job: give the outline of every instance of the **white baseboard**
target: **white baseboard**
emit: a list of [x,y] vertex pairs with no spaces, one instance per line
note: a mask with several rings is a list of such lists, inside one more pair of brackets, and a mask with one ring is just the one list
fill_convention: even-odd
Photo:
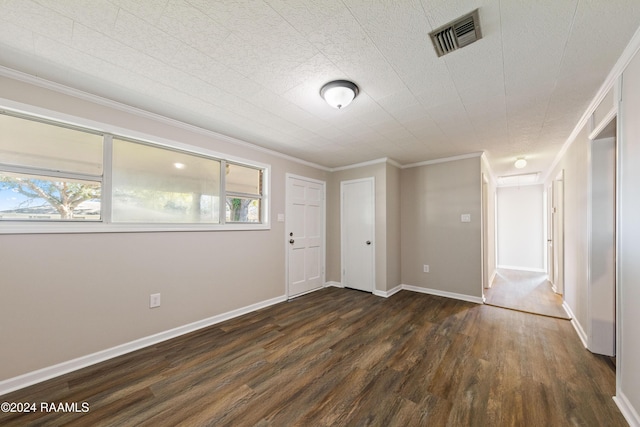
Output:
[[588,339],[587,335],[573,313],[569,305],[564,301],[562,306],[567,314],[571,319],[571,323],[585,348],[588,348]]
[[403,284],[401,289],[422,293],[439,296],[460,300],[466,301],[479,304],[483,304],[483,297],[476,297],[464,294],[461,294],[438,290],[434,289],[426,288]]
[[285,301],[287,299],[285,295],[257,303],[192,323],[142,338],[104,350],[34,371],[15,377],[0,381],[0,396],[25,387],[51,379],[55,377],[129,353],[209,326]]
[[498,265],[497,268],[502,269],[513,270],[526,271],[531,272],[546,273],[546,270],[542,268],[534,268],[526,267],[514,266],[502,265]]
[[631,427],[640,427],[640,416],[634,407],[630,403],[629,401],[623,393],[619,393],[612,398],[616,404],[626,420]]
[[333,287],[344,288],[344,286],[342,283],[334,281],[329,281],[324,284],[324,287]]
[[387,298],[395,294],[403,289],[401,284],[397,286],[388,291],[386,291],[374,290],[373,294],[382,297]]

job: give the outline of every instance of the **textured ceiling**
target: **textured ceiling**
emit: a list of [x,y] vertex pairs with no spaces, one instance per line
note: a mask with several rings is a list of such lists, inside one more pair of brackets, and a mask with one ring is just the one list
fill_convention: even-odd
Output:
[[[526,156],[530,164],[522,172],[546,171],[640,24],[640,0],[385,0],[228,0],[0,0],[0,65],[212,130],[328,167],[337,167],[384,157],[406,164],[485,150],[496,175],[517,173],[512,164],[516,157]],[[483,40],[438,59],[428,36],[428,32],[479,7]],[[321,85],[333,79],[349,79],[360,85],[361,93],[349,107],[338,111],[325,104],[318,94]]]

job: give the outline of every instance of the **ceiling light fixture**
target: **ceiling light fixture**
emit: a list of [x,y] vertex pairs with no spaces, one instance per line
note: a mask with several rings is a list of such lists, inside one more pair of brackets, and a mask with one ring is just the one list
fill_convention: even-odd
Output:
[[349,105],[358,94],[359,90],[358,86],[352,82],[344,80],[337,80],[325,84],[320,90],[321,97],[331,106],[337,109],[341,109]]
[[176,162],[175,164],[174,162],[174,167],[178,169],[184,169],[186,165],[182,163]]
[[527,162],[524,157],[520,157],[515,161],[514,165],[517,169],[521,169],[525,167],[527,164]]

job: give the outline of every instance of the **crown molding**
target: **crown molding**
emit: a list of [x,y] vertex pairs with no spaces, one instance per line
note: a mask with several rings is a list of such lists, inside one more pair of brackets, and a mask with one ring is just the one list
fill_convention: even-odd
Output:
[[588,122],[594,112],[610,90],[612,89],[628,65],[635,55],[640,49],[640,26],[634,34],[621,55],[611,70],[595,96],[580,119],[556,156],[553,163],[547,171],[542,182],[547,181],[583,128]]
[[331,168],[295,157],[276,151],[236,138],[209,130],[158,114],[112,100],[32,75],[2,66],[0,66],[0,77],[4,77],[19,81],[99,105],[165,124],[222,141],[277,157],[328,172]]
[[482,156],[484,152],[476,152],[455,156],[425,161],[409,164],[404,165],[400,168],[405,169],[423,166],[460,160],[478,157]]
[[390,164],[398,168],[404,168],[401,164],[394,160],[386,157],[381,158],[359,163],[342,166],[338,167],[330,168],[328,172],[334,172],[352,169],[358,168],[384,163]]
[[494,173],[488,160],[486,152],[482,151],[481,159],[485,167],[491,182],[494,186],[497,185],[497,179],[495,173]]
[[[404,165],[390,158],[386,157],[369,161],[348,165],[333,168],[311,162],[270,149],[236,138],[203,128],[119,102],[51,81],[26,73],[2,66],[0,66],[0,77],[4,77],[49,90],[136,116],[148,119],[212,138],[224,142],[247,148],[269,155],[287,160],[310,167],[327,172],[334,172],[368,166],[383,163],[387,163],[401,169],[405,169],[483,156],[483,152],[477,152],[444,158],[430,160]],[[488,170],[491,170],[487,161]],[[101,127],[97,124],[93,126]]]

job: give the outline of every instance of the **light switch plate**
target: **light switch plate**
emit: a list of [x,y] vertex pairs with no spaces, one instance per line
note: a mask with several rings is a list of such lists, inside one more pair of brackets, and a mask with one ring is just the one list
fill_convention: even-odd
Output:
[[469,214],[462,214],[461,217],[461,222],[471,222],[471,215]]
[[285,215],[282,213],[278,213],[277,216],[277,221],[280,222],[284,222],[285,220]]

